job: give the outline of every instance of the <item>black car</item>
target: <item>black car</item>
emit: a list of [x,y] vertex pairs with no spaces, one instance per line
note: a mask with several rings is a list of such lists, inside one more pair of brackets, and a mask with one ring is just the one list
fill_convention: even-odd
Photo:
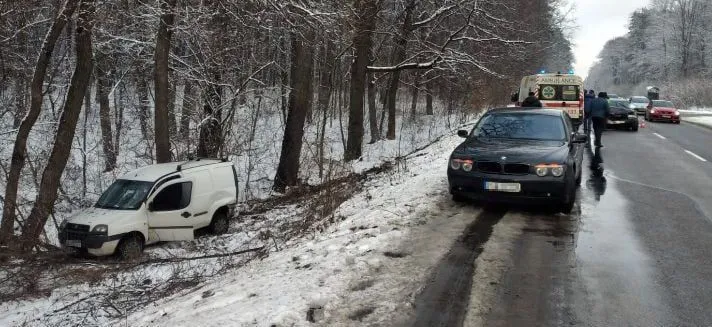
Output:
[[447,171],[450,191],[455,201],[470,199],[499,202],[508,202],[538,204],[545,203],[555,206],[557,210],[566,213],[572,210],[576,195],[576,189],[581,181],[582,173],[583,145],[587,139],[585,135],[576,132],[567,113],[553,109],[525,109],[516,107],[489,110],[480,120],[471,132],[461,130],[457,134],[467,139],[452,152]]
[[607,127],[612,128],[621,128],[634,131],[638,131],[639,125],[639,121],[636,112],[630,108],[631,105],[629,101],[624,99],[611,99],[609,101],[610,111],[607,122]]

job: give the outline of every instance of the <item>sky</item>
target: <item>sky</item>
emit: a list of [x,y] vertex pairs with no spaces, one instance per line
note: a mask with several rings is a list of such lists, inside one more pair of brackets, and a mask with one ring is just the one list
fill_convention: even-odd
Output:
[[603,47],[608,40],[626,34],[630,14],[639,8],[647,6],[651,0],[575,0],[574,16],[576,20],[577,30],[574,35],[574,49],[575,61],[574,68],[577,74],[585,78],[588,74],[588,70],[592,66]]

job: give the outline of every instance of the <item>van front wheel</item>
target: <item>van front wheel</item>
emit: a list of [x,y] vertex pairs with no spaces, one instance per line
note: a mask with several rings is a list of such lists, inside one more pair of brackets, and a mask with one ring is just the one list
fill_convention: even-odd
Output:
[[143,249],[143,242],[141,238],[135,235],[128,235],[121,239],[117,247],[116,252],[117,256],[122,260],[127,261],[132,261],[137,259],[141,256]]
[[223,234],[227,232],[229,226],[227,216],[221,209],[215,213],[209,226],[211,233],[218,235]]

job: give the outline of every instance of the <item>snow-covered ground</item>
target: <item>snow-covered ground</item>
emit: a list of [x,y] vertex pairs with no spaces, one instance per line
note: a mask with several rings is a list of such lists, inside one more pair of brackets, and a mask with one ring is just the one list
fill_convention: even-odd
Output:
[[699,125],[701,125],[705,127],[712,128],[712,116],[704,116],[686,117],[682,116],[682,120],[685,121]]
[[[477,214],[476,209],[453,206],[447,193],[445,170],[449,153],[461,140],[450,130],[441,140],[396,162],[395,166],[384,172],[369,175],[363,185],[351,190],[346,182],[340,191],[332,189],[318,198],[328,198],[337,209],[326,217],[311,222],[307,217],[328,204],[313,199],[286,203],[264,212],[252,212],[233,223],[227,235],[202,237],[194,242],[168,243],[146,249],[151,262],[126,269],[110,269],[112,262],[81,262],[45,273],[49,275],[101,272],[99,277],[82,279],[71,285],[63,284],[61,278],[40,278],[40,283],[50,293],[43,296],[0,304],[0,326],[31,325],[167,325],[298,326],[308,324],[307,316],[325,326],[385,324],[403,311],[428,273],[427,267],[433,266],[463,229]],[[414,139],[389,141],[366,146],[364,160],[354,164],[351,171],[361,171],[426,145],[439,137],[429,126],[428,121],[420,121],[421,130]],[[260,247],[267,250],[232,256],[233,252]],[[302,224],[305,232],[296,236],[293,230]],[[153,303],[164,294],[175,294],[166,299]]]

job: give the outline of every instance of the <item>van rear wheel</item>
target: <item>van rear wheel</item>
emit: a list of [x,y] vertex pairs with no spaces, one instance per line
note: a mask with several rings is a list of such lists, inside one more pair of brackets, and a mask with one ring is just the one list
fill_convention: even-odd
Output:
[[223,211],[217,211],[214,215],[211,222],[209,226],[211,233],[218,235],[226,233],[228,230],[229,225],[228,221],[227,216]]
[[122,260],[127,261],[132,261],[136,260],[141,256],[143,249],[143,240],[139,237],[135,235],[129,235],[123,238],[122,238],[117,247],[116,252],[117,256]]

